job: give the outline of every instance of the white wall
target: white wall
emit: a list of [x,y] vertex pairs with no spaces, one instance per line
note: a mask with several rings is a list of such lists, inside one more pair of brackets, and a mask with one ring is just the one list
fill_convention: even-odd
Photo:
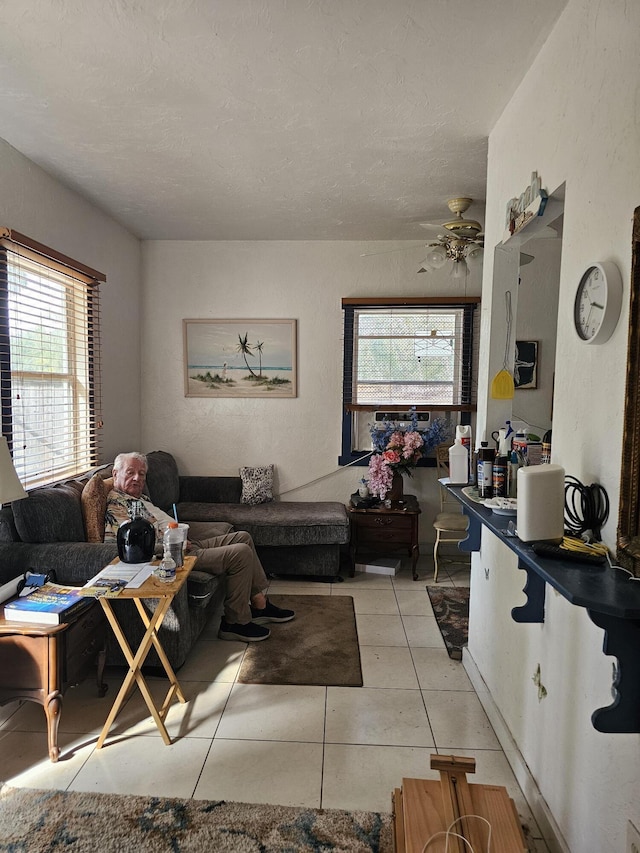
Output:
[[137,239],[97,208],[58,182],[4,141],[0,139],[0,225],[22,233],[107,275],[107,282],[101,286],[103,414],[104,418],[103,459],[108,460],[121,450],[140,446],[140,368],[140,244]]
[[[552,459],[585,483],[600,482],[610,495],[612,513],[604,532],[605,542],[615,550],[627,338],[632,213],[638,203],[640,184],[640,127],[637,116],[640,73],[637,60],[640,6],[617,0],[602,3],[572,0],[490,137],[486,227],[487,245],[494,245],[502,239],[506,202],[525,188],[534,169],[550,191],[566,182],[564,231],[559,302]],[[603,632],[591,623],[584,609],[573,606],[548,588],[545,625],[518,625],[510,619],[510,608],[523,602],[524,574],[516,569],[513,557],[493,536],[484,534],[482,553],[473,560],[469,652],[535,781],[568,848],[575,853],[624,852],[627,819],[640,825],[640,734],[600,734],[591,727],[590,716],[596,708],[611,704],[612,659],[602,654]],[[573,298],[580,276],[589,263],[610,259],[619,265],[626,288],[622,316],[613,337],[603,346],[584,346],[572,331]],[[483,285],[483,329],[491,328],[490,306],[503,304],[503,288],[492,294],[493,258],[486,252]],[[480,386],[485,387],[502,354],[486,341],[482,351]],[[539,702],[532,676],[538,662],[548,695]],[[492,428],[493,403],[486,401],[487,430]]]
[[[408,295],[465,295],[465,285],[442,273],[416,274],[425,250],[415,246],[405,251],[363,258],[360,253],[395,248],[399,245],[346,242],[203,242],[151,241],[143,244],[143,449],[166,449],[175,453],[182,473],[237,475],[240,465],[275,463],[278,489],[286,500],[347,500],[367,469],[358,467],[338,469],[337,461],[341,451],[343,324],[342,297]],[[184,397],[182,320],[186,318],[295,318],[298,322],[298,397],[294,399],[209,399]],[[411,480],[405,479],[405,491],[417,494],[423,505],[420,539],[432,539],[431,523],[436,512],[435,469],[419,469]],[[476,270],[465,284],[467,295],[479,294],[481,278]]]

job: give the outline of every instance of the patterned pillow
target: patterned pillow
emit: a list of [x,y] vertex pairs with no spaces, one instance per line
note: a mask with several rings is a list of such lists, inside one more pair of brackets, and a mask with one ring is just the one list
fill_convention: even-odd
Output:
[[240,475],[242,482],[242,486],[241,503],[246,504],[255,505],[267,502],[273,501],[273,481],[274,465],[266,465],[268,466],[244,467],[240,467]]
[[105,521],[104,523],[107,501],[107,497],[113,486],[113,478],[103,479],[98,472],[92,476],[83,489],[81,496],[82,513],[87,541],[95,543],[104,541]]

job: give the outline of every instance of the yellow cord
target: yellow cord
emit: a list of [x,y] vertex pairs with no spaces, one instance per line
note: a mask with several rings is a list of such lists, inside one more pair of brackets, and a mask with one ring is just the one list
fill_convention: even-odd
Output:
[[588,543],[578,537],[564,536],[560,546],[566,550],[589,554],[603,555],[607,556],[609,552],[607,546],[603,542]]

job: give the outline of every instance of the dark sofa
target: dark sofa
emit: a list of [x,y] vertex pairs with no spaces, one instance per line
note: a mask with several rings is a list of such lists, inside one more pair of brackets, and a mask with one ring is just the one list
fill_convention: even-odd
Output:
[[[302,503],[275,502],[253,506],[240,504],[241,479],[232,477],[180,476],[173,456],[163,451],[148,453],[147,491],[153,503],[171,513],[175,503],[181,522],[202,521],[223,523],[220,532],[233,527],[251,532],[267,573],[335,576],[338,572],[340,547],[349,540],[349,526],[344,505],[330,502]],[[88,542],[81,498],[83,490],[95,472],[89,472],[86,476],[54,485],[32,490],[28,497],[0,509],[0,586],[30,569],[39,572],[55,570],[58,583],[82,585],[118,554],[114,543]],[[173,668],[180,668],[208,620],[219,613],[224,595],[224,580],[198,571],[196,566],[185,586],[175,598],[160,630],[161,641]],[[116,613],[131,646],[137,648],[143,633],[142,624],[130,601],[115,601]],[[107,663],[125,663],[115,640],[109,646]],[[147,664],[158,666],[160,661],[152,648]],[[111,466],[105,466],[97,473],[109,477]]]

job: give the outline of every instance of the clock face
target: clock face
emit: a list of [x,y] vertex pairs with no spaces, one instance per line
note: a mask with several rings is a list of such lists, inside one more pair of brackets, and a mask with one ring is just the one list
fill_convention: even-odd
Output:
[[610,337],[616,325],[620,311],[622,285],[620,275],[616,266],[610,263],[602,264],[598,263],[589,267],[582,276],[576,294],[574,306],[574,325],[579,338],[586,343],[603,343]]

